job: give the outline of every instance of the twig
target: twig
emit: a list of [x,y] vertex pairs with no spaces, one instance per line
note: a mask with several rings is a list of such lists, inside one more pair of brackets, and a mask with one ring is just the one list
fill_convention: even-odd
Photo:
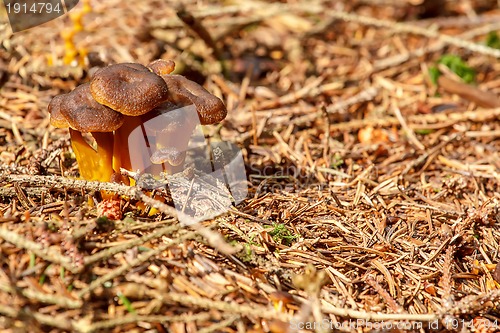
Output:
[[[176,217],[182,216],[184,214],[178,211],[174,208],[160,201],[150,197],[143,193],[139,186],[128,186],[115,183],[109,183],[93,181],[77,180],[73,180],[62,177],[54,176],[37,176],[15,175],[4,175],[0,180],[7,182],[11,182],[26,183],[38,187],[46,187],[63,189],[67,188],[74,189],[83,189],[95,191],[105,190],[140,200],[149,205],[156,208],[162,212],[171,216]],[[210,245],[222,253],[227,254],[232,254],[236,251],[223,240],[222,236],[199,224],[193,224],[190,227],[196,230],[199,234],[204,236]],[[2,195],[1,188],[0,189],[0,195]]]
[[224,301],[215,301],[210,299],[191,296],[174,292],[170,292],[159,297],[165,302],[169,302],[173,301],[190,307],[198,307],[207,309],[211,309],[248,316],[254,316],[265,319],[278,319],[284,321],[289,321],[292,317],[287,314],[274,311],[267,307],[259,306],[254,307],[246,305],[242,305],[232,302],[231,303]]
[[60,315],[53,315],[55,314],[48,315],[37,312],[32,312],[29,308],[25,308],[18,310],[15,309],[11,306],[7,307],[1,304],[0,305],[0,314],[4,315],[11,318],[17,318],[21,320],[26,323],[31,318],[35,319],[40,324],[58,328],[62,329],[66,331],[71,331],[75,328],[73,324],[66,316]]
[[261,102],[255,106],[256,110],[262,110],[267,109],[274,108],[278,106],[292,103],[302,98],[309,97],[313,97],[318,95],[325,91],[341,88],[344,84],[337,82],[330,83],[322,86],[320,84],[324,81],[324,77],[317,77],[298,90],[297,91],[293,91],[276,99],[268,100]]
[[[402,172],[400,176],[401,177],[402,177],[408,173],[412,168],[416,168],[424,164],[428,158],[436,153],[445,146],[451,142],[455,140],[460,140],[462,136],[458,133],[453,135],[448,139],[446,140],[441,142],[431,149],[427,151],[421,156],[419,158],[408,164]],[[420,171],[420,172],[423,171],[423,167]]]
[[98,278],[85,288],[79,291],[78,296],[80,298],[84,297],[88,293],[102,285],[106,282],[112,279],[121,275],[131,268],[141,264],[164,251],[173,245],[183,242],[183,241],[194,237],[197,234],[194,232],[188,232],[174,240],[169,241],[160,245],[155,249],[141,254],[135,259],[129,263],[126,263],[106,274]]
[[483,138],[487,137],[496,138],[500,137],[500,130],[495,130],[491,131],[469,131],[465,132],[465,136],[471,138]]
[[500,108],[500,100],[497,95],[491,92],[482,90],[478,88],[471,85],[453,80],[443,75],[438,78],[438,83],[439,87],[449,93],[456,94],[463,98],[476,104],[481,107],[492,108]]
[[237,316],[231,316],[228,318],[210,326],[206,328],[202,329],[197,332],[201,333],[208,333],[217,332],[221,331],[229,326],[237,320],[241,318],[239,315],[235,315]]
[[126,250],[145,243],[149,241],[172,233],[179,230],[182,227],[178,225],[173,225],[159,229],[151,233],[124,243],[98,252],[90,256],[84,257],[84,264],[87,265],[97,262],[103,259],[108,258],[114,255],[114,254],[122,252]]
[[17,311],[11,306],[6,306],[2,304],[0,304],[0,314],[9,317],[14,318],[18,316],[18,311]]
[[223,72],[225,76],[229,73],[227,67],[224,56],[218,47],[216,43],[209,32],[203,25],[200,20],[194,17],[191,13],[187,11],[185,7],[181,5],[177,12],[177,16],[197,35],[204,41],[206,45],[212,49],[215,57],[219,62],[221,66]]
[[443,265],[443,274],[441,279],[441,283],[443,290],[442,298],[444,307],[444,312],[448,313],[450,308],[452,308],[454,304],[454,300],[452,294],[452,279],[453,259],[453,255],[455,251],[455,247],[452,245],[446,249]]
[[[216,249],[222,253],[228,255],[235,253],[236,249],[229,245],[223,238],[220,234],[209,229],[205,227],[198,223],[195,223],[188,226],[204,237],[212,247]],[[178,211],[172,207],[167,205],[162,202],[152,198],[146,195],[140,190],[136,189],[134,195],[145,203],[151,206],[157,208],[161,212],[169,215],[178,217],[184,215],[184,213]]]
[[89,333],[106,330],[115,327],[132,323],[143,322],[156,323],[154,322],[162,323],[181,322],[185,323],[190,322],[198,322],[210,320],[212,317],[212,313],[200,313],[198,314],[184,314],[175,316],[159,315],[128,315],[123,317],[107,320],[94,322],[90,324],[85,320],[83,319],[73,324],[74,329],[82,333]]
[[425,28],[405,23],[387,21],[369,17],[338,11],[329,11],[327,15],[334,19],[340,19],[349,22],[354,22],[365,25],[370,25],[382,28],[386,28],[398,33],[408,33],[420,35],[430,38],[435,38],[447,44],[457,46],[468,50],[497,58],[500,58],[500,50],[472,42],[459,38],[444,34]]
[[235,207],[232,207],[230,211],[230,213],[241,216],[241,217],[260,223],[268,225],[272,225],[273,223],[267,220],[260,218],[254,216],[240,211]]
[[5,182],[15,182],[29,185],[33,187],[56,189],[74,189],[79,190],[83,189],[91,191],[100,191],[102,190],[111,191],[121,195],[130,196],[136,189],[136,187],[131,187],[114,183],[110,183],[102,182],[71,179],[59,176],[19,175],[0,175],[0,181]]
[[415,24],[427,26],[435,25],[446,28],[453,27],[467,27],[471,25],[477,25],[489,23],[498,23],[499,15],[490,15],[486,13],[473,18],[465,16],[440,17],[425,19],[418,20]]
[[451,240],[451,238],[447,238],[439,247],[439,248],[430,255],[422,264],[424,266],[428,265],[431,262],[441,253],[444,248],[450,244]]
[[468,314],[480,312],[489,307],[494,306],[500,302],[500,289],[496,289],[477,295],[473,295],[467,296],[463,298],[458,302],[449,310],[451,314]]
[[[396,296],[396,289],[394,279],[388,269],[379,260],[375,259],[373,260],[372,260],[371,264],[381,272],[387,281],[390,293],[389,297],[391,297],[391,298]],[[397,312],[399,308],[400,311],[400,307],[396,305],[395,301],[391,302],[390,299],[388,303],[390,305],[392,310]],[[374,280],[372,281],[378,284],[373,278],[369,276],[368,281]],[[374,287],[377,291],[377,289],[373,284],[372,287]]]
[[[356,104],[365,102],[370,101],[378,94],[379,90],[377,87],[370,87],[363,90],[357,94],[349,98],[334,103],[325,108],[328,114],[332,114],[340,111],[345,110],[349,107]],[[315,112],[298,117],[293,120],[293,124],[300,125],[312,121],[318,118],[324,112],[321,110]]]
[[402,308],[387,291],[387,290],[382,287],[373,277],[369,275],[365,280],[368,284],[374,288],[377,293],[383,298],[391,310],[395,313],[402,313],[404,312]]
[[15,286],[9,286],[0,284],[0,290],[10,293],[14,293],[18,292],[27,298],[31,300],[35,300],[39,301],[43,303],[52,304],[56,305],[62,308],[75,309],[81,307],[83,303],[81,300],[71,299],[67,297],[50,294],[45,293],[31,289],[25,288],[19,288]]
[[[451,125],[454,122],[468,121],[479,122],[484,122],[498,119],[500,116],[500,108],[496,108],[492,109],[481,109],[470,111],[433,114],[413,115],[407,117],[407,123],[410,128],[412,128],[412,123],[436,123],[443,122]],[[386,118],[372,119],[368,118],[346,122],[334,124],[330,126],[330,131],[350,131],[371,125],[383,127],[398,125],[400,124],[397,118],[391,117]]]
[[322,300],[322,309],[324,312],[333,314],[337,316],[350,318],[357,319],[363,319],[366,321],[418,321],[425,322],[434,321],[438,319],[438,314],[410,314],[406,313],[400,314],[377,313],[354,310],[343,308],[336,307],[326,301]]
[[396,116],[396,117],[401,125],[402,129],[405,131],[410,143],[412,143],[414,147],[420,150],[425,150],[425,146],[416,138],[415,134],[411,128],[409,128],[398,107],[397,106],[393,106],[393,111]]
[[[409,59],[420,57],[426,54],[436,52],[440,50],[447,45],[443,41],[439,41],[433,43],[430,45],[419,48],[410,52],[396,55],[385,59],[381,59],[374,62],[373,69],[374,72],[383,70],[390,67],[394,67],[408,61]],[[496,30],[500,29],[500,23],[496,22],[486,26],[471,30],[461,34],[456,37],[465,40],[473,38],[479,35],[483,35]]]
[[36,255],[48,261],[59,264],[73,273],[76,273],[82,270],[83,267],[76,267],[69,257],[62,256],[59,252],[51,248],[44,249],[42,244],[31,241],[20,235],[16,233],[5,228],[0,228],[0,238],[13,244],[17,247],[28,251],[32,251]]

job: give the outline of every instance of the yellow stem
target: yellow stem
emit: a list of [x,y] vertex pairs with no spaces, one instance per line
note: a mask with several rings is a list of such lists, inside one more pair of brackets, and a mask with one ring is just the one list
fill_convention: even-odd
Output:
[[111,176],[113,173],[112,163],[113,159],[113,133],[92,133],[92,135],[96,141],[97,146],[96,150],[87,143],[83,137],[81,132],[71,129],[70,128],[70,133],[73,151],[75,152],[76,157],[79,167],[81,177],[87,180],[96,180],[106,182],[110,181]]

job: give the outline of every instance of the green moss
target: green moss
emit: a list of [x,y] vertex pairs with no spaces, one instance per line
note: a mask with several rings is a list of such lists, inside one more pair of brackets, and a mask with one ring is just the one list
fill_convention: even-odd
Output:
[[340,153],[335,153],[332,157],[331,159],[330,168],[333,169],[337,170],[338,169],[344,164],[344,161]]
[[273,224],[272,228],[273,228],[269,233],[273,238],[276,242],[281,243],[288,246],[292,243],[292,241],[299,237],[296,235],[292,234],[290,230],[288,230],[284,224],[277,223],[279,224]]

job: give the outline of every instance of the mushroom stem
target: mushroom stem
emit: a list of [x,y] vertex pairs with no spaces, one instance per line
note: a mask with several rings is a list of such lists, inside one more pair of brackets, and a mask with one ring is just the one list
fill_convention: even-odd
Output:
[[128,170],[132,170],[132,162],[130,154],[130,151],[140,152],[145,148],[140,146],[140,142],[133,140],[129,142],[129,138],[132,132],[142,124],[140,117],[136,117],[126,116],[124,123],[120,128],[115,131],[114,151],[113,162],[113,167],[116,172],[120,172],[120,167]]
[[125,116],[124,124],[119,129],[115,131],[114,142],[113,167],[116,172],[120,172],[120,168],[124,168],[128,170],[139,170],[154,174],[159,174],[162,170],[161,166],[153,165],[150,160],[152,152],[153,137],[147,135],[144,127],[143,120],[139,117]]
[[106,182],[109,182],[113,171],[112,165],[113,157],[113,133],[109,132],[106,133],[96,132],[91,133],[95,140],[96,141],[97,149],[95,149],[86,142],[81,132],[74,130],[70,128],[70,134],[73,150],[75,153],[79,168],[81,177],[88,180],[94,180]]

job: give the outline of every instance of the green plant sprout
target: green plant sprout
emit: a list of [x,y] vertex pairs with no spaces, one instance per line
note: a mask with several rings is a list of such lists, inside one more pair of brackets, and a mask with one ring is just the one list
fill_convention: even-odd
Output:
[[120,300],[123,304],[125,308],[128,312],[133,314],[134,313],[136,312],[132,304],[128,298],[120,292],[118,292],[117,295]]
[[[446,54],[441,57],[437,62],[437,64],[442,64],[447,67],[464,81],[464,82],[469,84],[475,82],[475,78],[476,74],[474,69],[467,65],[467,64],[463,59],[456,55]],[[441,73],[436,65],[429,68],[429,74],[432,82],[437,85],[437,81]]]

